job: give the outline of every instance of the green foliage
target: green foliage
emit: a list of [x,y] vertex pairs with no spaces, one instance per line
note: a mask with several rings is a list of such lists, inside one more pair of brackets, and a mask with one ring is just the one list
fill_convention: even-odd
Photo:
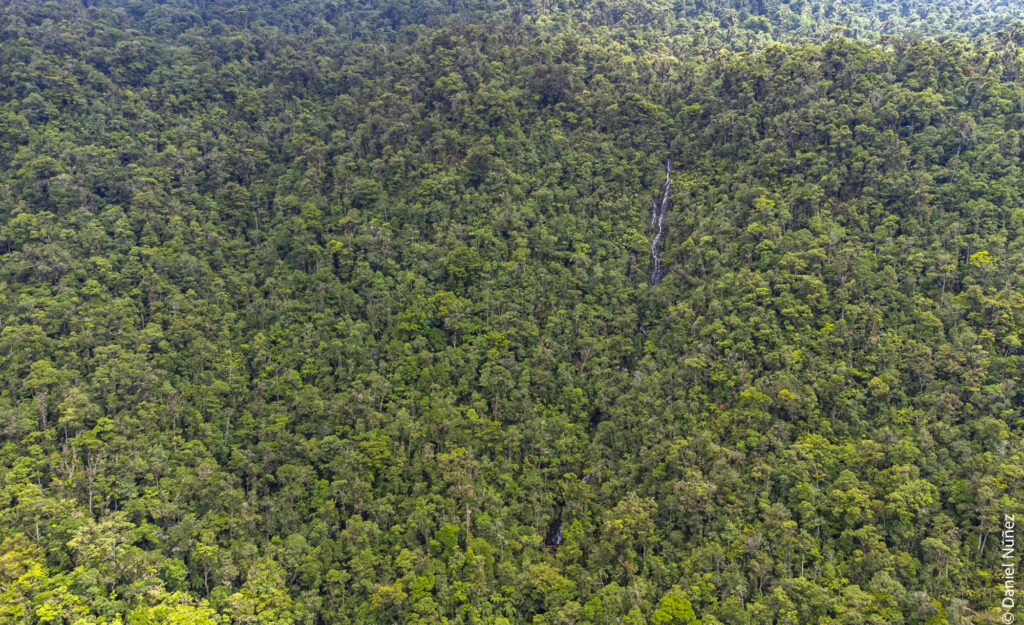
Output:
[[[995,578],[1002,514],[1022,513],[1024,187],[1020,163],[1024,127],[1020,11],[1014,3],[774,2],[397,2],[92,2],[19,0],[0,7],[0,496],[0,623],[268,623],[565,624],[958,623],[987,616],[1001,597]],[[650,210],[671,158],[671,209],[665,219],[662,284],[650,287]]]

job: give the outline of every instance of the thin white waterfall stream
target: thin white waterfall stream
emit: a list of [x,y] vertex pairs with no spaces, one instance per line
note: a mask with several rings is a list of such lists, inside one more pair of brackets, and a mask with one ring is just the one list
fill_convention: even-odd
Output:
[[656,285],[660,284],[663,274],[660,252],[660,246],[664,231],[664,223],[665,215],[669,207],[670,179],[671,159],[666,159],[666,177],[661,189],[661,202],[652,201],[653,207],[650,227],[655,231],[651,244],[651,252],[652,262],[650,278],[650,285]]

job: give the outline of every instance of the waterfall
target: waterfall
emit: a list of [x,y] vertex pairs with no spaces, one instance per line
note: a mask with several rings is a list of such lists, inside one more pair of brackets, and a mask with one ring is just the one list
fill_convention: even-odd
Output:
[[549,527],[548,531],[544,540],[544,544],[549,547],[557,548],[564,542],[562,530],[563,528],[563,511],[560,506],[556,519],[555,517]]
[[651,244],[651,252],[652,262],[650,280],[650,285],[659,285],[664,274],[661,261],[660,252],[661,241],[664,233],[664,219],[669,207],[669,199],[671,178],[670,177],[671,159],[666,159],[666,176],[661,188],[661,198],[660,203],[656,200],[652,201],[652,211],[650,227],[654,232]]

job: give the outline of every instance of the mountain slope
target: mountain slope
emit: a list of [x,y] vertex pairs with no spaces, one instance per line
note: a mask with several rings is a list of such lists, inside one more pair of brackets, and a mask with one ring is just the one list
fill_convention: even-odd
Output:
[[[709,10],[728,23],[733,7],[624,3],[587,7],[512,4],[488,16],[489,3],[355,5],[347,3],[81,5],[25,2],[4,7],[0,43],[0,393],[0,615],[9,622],[510,623],[979,623],[999,616],[1002,515],[1021,512],[1022,128],[1021,30],[994,31],[976,38],[896,36],[882,41],[830,37],[825,17],[805,34],[750,39],[757,23],[700,40]],[[671,182],[661,239],[662,281],[651,285],[652,213],[671,159]]]

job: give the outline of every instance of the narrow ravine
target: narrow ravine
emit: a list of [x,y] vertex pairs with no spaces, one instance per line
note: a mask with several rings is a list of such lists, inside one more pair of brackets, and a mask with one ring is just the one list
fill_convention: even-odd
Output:
[[546,541],[545,541],[547,545],[555,547],[561,546],[563,542],[563,536],[562,532],[563,524],[563,519],[560,513],[558,518],[554,520],[549,529]]
[[650,285],[659,285],[664,274],[661,258],[661,244],[664,233],[664,220],[669,207],[669,200],[671,177],[670,178],[671,159],[666,159],[666,176],[661,189],[661,201],[652,200],[652,211],[650,227],[654,233],[651,244],[651,261]]

